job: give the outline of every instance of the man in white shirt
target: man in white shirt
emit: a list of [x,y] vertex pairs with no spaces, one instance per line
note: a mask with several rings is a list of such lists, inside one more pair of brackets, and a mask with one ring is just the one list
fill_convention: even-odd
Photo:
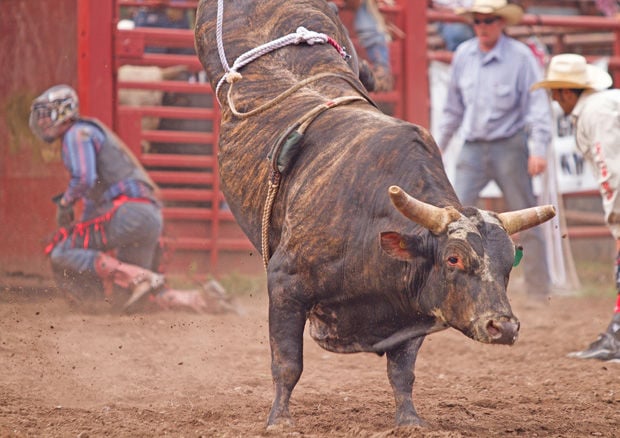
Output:
[[574,54],[559,54],[551,59],[545,79],[533,85],[532,90],[544,88],[550,90],[552,98],[558,103],[565,113],[573,116],[577,147],[592,165],[599,184],[606,221],[611,233],[615,239],[617,255],[615,262],[617,299],[612,320],[604,333],[586,349],[569,355],[571,357],[612,361],[620,361],[620,160],[620,89],[608,89],[612,83],[610,75],[601,68],[588,64],[583,56]]

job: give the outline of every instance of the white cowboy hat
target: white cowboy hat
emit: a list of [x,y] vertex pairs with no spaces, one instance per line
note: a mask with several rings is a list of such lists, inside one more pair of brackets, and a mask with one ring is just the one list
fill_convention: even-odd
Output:
[[467,16],[471,21],[474,13],[495,15],[503,18],[507,25],[513,25],[520,22],[524,13],[522,8],[518,5],[514,4],[508,4],[506,0],[474,0],[472,4],[469,8],[459,8],[455,10],[455,14]]
[[599,67],[589,64],[583,56],[575,54],[562,54],[552,57],[546,73],[545,79],[532,85],[531,90],[542,88],[555,89],[561,88],[576,89],[594,89],[599,90],[609,88],[612,83],[612,78],[606,71]]

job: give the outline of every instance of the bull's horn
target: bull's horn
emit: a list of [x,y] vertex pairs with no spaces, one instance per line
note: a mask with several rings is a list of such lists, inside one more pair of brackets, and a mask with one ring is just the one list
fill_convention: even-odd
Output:
[[404,216],[422,226],[438,236],[446,231],[448,224],[456,220],[460,217],[460,213],[452,207],[440,208],[415,199],[398,186],[390,186],[389,193],[391,200],[394,205]]
[[509,235],[525,230],[540,224],[554,217],[556,213],[554,205],[545,205],[509,212],[500,213],[498,216],[503,226]]

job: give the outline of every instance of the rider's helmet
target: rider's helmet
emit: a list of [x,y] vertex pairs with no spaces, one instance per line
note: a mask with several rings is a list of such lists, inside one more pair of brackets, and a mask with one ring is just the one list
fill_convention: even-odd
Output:
[[79,103],[77,94],[73,88],[67,85],[57,85],[48,89],[32,102],[29,123],[31,129],[33,133],[46,142],[51,143],[63,134],[67,129],[70,121],[75,120],[79,115]]

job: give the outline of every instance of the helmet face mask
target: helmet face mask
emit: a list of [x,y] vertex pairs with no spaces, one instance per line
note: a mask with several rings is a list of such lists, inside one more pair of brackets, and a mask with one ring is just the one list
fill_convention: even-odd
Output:
[[58,85],[47,90],[34,100],[31,107],[29,122],[30,127],[33,133],[41,139],[49,143],[53,142],[65,132],[68,127],[68,123],[79,116],[79,104],[77,93],[70,87],[66,85]]

